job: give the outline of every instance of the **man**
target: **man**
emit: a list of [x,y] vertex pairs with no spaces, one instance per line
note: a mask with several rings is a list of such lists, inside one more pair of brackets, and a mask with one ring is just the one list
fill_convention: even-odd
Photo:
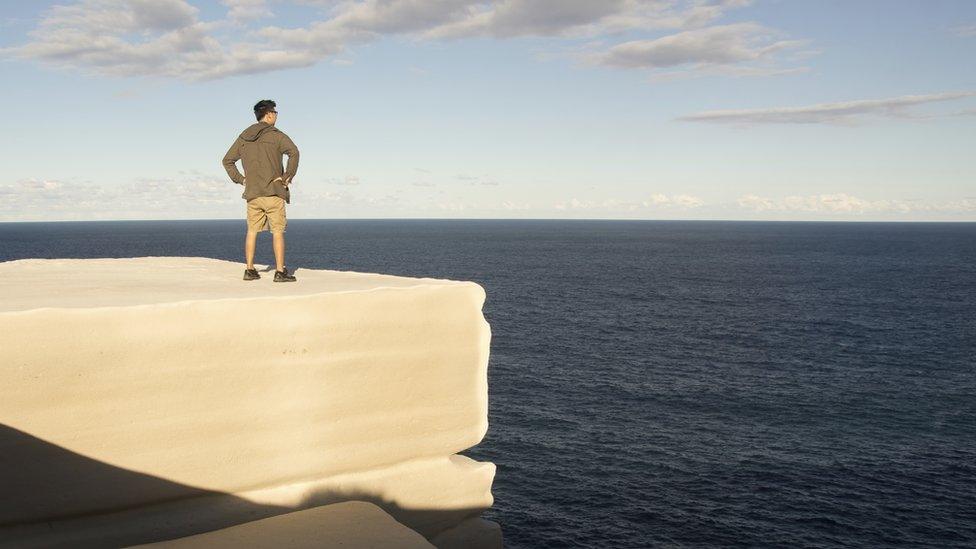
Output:
[[[285,204],[290,203],[289,185],[296,174],[299,160],[299,151],[290,138],[274,126],[277,120],[276,102],[270,100],[263,100],[254,105],[254,113],[258,122],[245,129],[235,141],[222,160],[223,166],[233,182],[244,185],[243,197],[247,202],[247,232],[245,242],[245,252],[246,266],[243,280],[254,280],[260,277],[253,264],[257,233],[268,229],[272,234],[276,268],[273,282],[288,282],[297,280],[285,266],[285,243],[284,234],[286,225]],[[245,175],[238,172],[236,161],[242,159]],[[287,170],[282,168],[282,154],[288,156]]]

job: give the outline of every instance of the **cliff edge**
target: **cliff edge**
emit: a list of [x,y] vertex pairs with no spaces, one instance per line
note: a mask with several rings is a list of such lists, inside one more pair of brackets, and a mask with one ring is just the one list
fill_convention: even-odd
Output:
[[485,291],[474,282],[298,268],[296,283],[273,283],[267,267],[261,280],[244,282],[240,263],[203,258],[144,257],[117,259],[31,259],[0,263],[0,482],[6,493],[0,501],[0,546],[122,546],[170,540],[246,524],[299,524],[263,519],[348,501],[370,502],[438,547],[502,547],[499,526],[478,517],[492,503],[491,486],[496,466],[456,454],[480,442],[487,430],[487,371],[490,329],[482,313]]

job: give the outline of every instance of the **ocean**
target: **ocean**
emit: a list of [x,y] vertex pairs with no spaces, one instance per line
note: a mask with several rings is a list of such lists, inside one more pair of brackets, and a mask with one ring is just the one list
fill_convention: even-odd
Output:
[[[487,291],[484,312],[492,330],[489,370],[489,430],[483,442],[463,454],[497,464],[493,508],[483,516],[500,524],[508,548],[780,547],[976,547],[976,223],[828,223],[549,220],[289,220],[286,261],[291,268],[323,268],[478,281]],[[242,261],[244,221],[0,223],[0,261],[36,257],[202,256]],[[273,263],[269,234],[259,235],[257,263]]]

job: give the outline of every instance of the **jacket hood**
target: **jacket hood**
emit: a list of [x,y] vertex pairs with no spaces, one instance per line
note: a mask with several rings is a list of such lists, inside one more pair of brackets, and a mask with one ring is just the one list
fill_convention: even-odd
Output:
[[268,131],[278,131],[273,125],[263,122],[259,122],[254,124],[253,124],[247,128],[240,134],[240,138],[246,141],[252,142],[257,140],[259,136]]

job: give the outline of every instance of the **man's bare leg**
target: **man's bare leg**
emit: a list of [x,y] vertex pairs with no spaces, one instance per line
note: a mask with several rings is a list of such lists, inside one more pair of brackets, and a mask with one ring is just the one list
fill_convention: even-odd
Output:
[[254,269],[253,261],[255,253],[257,232],[249,230],[248,229],[245,240],[245,247],[246,269]]
[[273,239],[273,246],[276,263],[276,271],[283,271],[285,264],[285,240],[283,232],[272,233]]

